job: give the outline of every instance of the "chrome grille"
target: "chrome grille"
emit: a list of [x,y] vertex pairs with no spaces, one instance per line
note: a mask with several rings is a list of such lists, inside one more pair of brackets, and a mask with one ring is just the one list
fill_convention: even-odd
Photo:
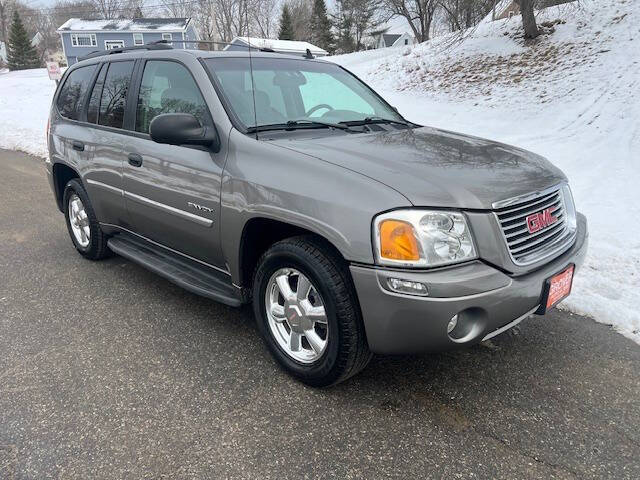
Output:
[[[572,234],[567,227],[565,207],[561,185],[552,189],[511,202],[500,202],[507,205],[494,211],[499,223],[511,257],[516,265],[529,265],[549,256],[563,249],[572,240]],[[557,218],[556,222],[533,233],[529,233],[526,218],[532,214],[544,211],[548,208],[552,208],[552,215]]]

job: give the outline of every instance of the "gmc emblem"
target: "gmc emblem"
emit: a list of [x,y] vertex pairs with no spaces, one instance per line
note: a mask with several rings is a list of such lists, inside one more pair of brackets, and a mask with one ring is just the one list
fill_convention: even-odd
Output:
[[558,218],[553,215],[553,211],[558,207],[550,207],[538,213],[532,214],[526,217],[526,221],[528,232],[531,234],[535,233],[557,222]]

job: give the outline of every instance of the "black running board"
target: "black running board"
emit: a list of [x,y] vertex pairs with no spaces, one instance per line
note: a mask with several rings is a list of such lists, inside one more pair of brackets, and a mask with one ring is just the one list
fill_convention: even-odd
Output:
[[138,264],[177,285],[191,292],[231,306],[239,306],[243,303],[242,291],[231,284],[231,276],[215,269],[194,261],[137,237],[126,233],[120,233],[108,239],[108,246],[113,252]]

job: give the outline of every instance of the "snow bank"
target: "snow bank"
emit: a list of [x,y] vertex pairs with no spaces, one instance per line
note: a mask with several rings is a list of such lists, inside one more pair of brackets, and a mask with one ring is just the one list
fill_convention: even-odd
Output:
[[55,82],[49,80],[46,69],[33,69],[0,74],[0,148],[19,150],[38,156],[46,156],[47,152],[45,136],[50,104],[56,87]]
[[590,249],[585,265],[576,278],[573,294],[563,304],[563,308],[591,316],[640,343],[640,5],[632,0],[584,0],[578,4],[569,4],[547,9],[538,14],[538,21],[554,32],[543,36],[533,46],[525,44],[520,35],[520,17],[494,22],[486,22],[466,34],[464,43],[453,35],[404,49],[357,53],[332,58],[369,83],[409,119],[424,124],[494,139],[526,148],[546,156],[568,175],[579,210],[587,215],[590,228]]

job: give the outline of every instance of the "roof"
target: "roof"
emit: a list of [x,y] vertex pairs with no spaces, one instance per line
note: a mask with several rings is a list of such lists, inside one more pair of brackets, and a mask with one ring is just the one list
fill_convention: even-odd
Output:
[[77,18],[71,18],[58,28],[57,32],[98,32],[103,31],[108,32],[112,31],[143,32],[157,31],[164,32],[185,31],[189,24],[191,18],[144,18],[124,19],[102,20],[89,20]]
[[400,34],[383,34],[382,36],[385,44],[386,46],[390,46],[394,44],[402,35]]
[[[240,43],[244,45],[249,45],[258,48],[266,48],[285,53],[297,53],[304,54],[308,48],[312,54],[328,55],[328,52],[323,49],[305,41],[294,41],[286,40],[268,39],[253,37],[235,37],[230,44],[236,44]],[[231,46],[225,47],[225,50]]]

